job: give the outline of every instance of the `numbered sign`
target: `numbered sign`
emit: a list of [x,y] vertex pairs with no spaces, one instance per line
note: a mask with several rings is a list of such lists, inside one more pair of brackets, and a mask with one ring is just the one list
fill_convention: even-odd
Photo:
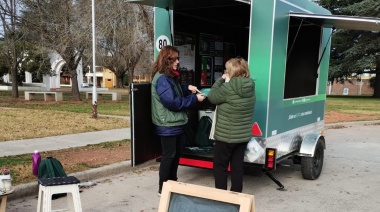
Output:
[[164,35],[159,36],[156,40],[156,45],[155,43],[157,51],[160,51],[164,46],[171,45],[170,41],[168,37]]

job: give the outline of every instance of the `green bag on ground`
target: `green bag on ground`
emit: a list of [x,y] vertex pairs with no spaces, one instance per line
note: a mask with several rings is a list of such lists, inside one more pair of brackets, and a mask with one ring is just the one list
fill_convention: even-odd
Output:
[[199,121],[198,127],[195,136],[195,141],[196,146],[200,147],[204,147],[213,146],[213,140],[209,139],[210,132],[212,125],[212,121],[210,117],[206,116],[202,116]]
[[55,158],[51,157],[47,157],[46,159],[41,160],[41,162],[38,169],[38,179],[52,178],[55,177],[65,177],[67,176],[65,172],[61,163]]

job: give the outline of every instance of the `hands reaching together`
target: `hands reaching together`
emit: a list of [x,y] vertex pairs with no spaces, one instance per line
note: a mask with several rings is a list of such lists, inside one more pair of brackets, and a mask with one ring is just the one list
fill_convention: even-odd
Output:
[[188,88],[193,94],[197,93],[199,94],[196,94],[198,102],[201,102],[206,98],[203,93],[198,90],[196,86],[190,85],[189,84]]
[[188,86],[188,90],[189,90],[194,94],[198,92],[201,93],[197,88],[196,86],[190,85]]
[[198,102],[201,102],[206,98],[203,93],[198,93],[197,96]]

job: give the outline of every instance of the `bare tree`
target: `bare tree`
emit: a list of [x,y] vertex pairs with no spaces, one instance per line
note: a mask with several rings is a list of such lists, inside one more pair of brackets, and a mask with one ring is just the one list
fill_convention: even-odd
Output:
[[[126,3],[122,0],[111,1],[103,0],[97,2],[97,33],[100,38],[97,43],[98,47],[97,58],[99,62],[99,65],[103,66],[114,72],[117,78],[116,87],[124,87],[123,78],[127,72],[129,75],[129,81],[131,82],[133,78],[133,73],[135,68],[143,54],[147,54],[152,55],[153,25],[153,21],[152,8],[139,5]],[[104,12],[104,8],[108,8],[106,13]],[[144,63],[148,63],[151,61],[147,61]]]
[[36,39],[36,44],[57,52],[65,61],[65,73],[71,78],[72,84],[72,92],[74,100],[81,101],[80,96],[77,75],[77,68],[85,52],[89,48],[91,39],[91,5],[88,1],[60,0],[51,0],[47,1],[43,0],[24,0],[26,7],[24,13],[24,17],[27,23],[28,28]]
[[[153,47],[153,9],[149,7],[127,3],[122,0],[109,1],[105,0],[100,0],[95,3],[96,9],[96,21],[97,57],[98,65],[103,66],[114,72],[117,77],[117,87],[123,87],[123,78],[127,72],[131,83],[134,70],[139,61],[142,66],[152,63]],[[72,90],[74,99],[80,100],[76,69],[81,59],[90,60],[92,57],[90,45],[92,40],[91,35],[91,5],[88,1],[80,0],[23,0],[26,6],[23,14],[32,37],[35,37],[36,44],[55,51],[59,53],[66,62],[65,69],[66,74],[71,77],[72,83]],[[148,62],[140,61],[142,58],[148,58]]]
[[1,31],[2,44],[0,46],[0,53],[2,57],[6,64],[5,65],[10,72],[12,84],[12,97],[17,98],[19,97],[18,87],[19,79],[18,80],[20,64],[25,56],[25,40],[24,34],[21,28],[19,13],[18,11],[22,8],[19,0],[1,0],[0,5],[0,17],[2,26]]

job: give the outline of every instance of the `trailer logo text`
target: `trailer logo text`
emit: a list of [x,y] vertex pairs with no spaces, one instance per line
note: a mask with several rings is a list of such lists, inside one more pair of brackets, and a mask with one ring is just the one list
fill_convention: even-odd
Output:
[[310,115],[312,114],[312,110],[308,111],[295,114],[293,114],[289,115],[288,121],[289,120],[294,119],[300,117]]
[[310,99],[304,98],[300,99],[297,99],[292,101],[292,104],[301,103],[305,103],[309,101],[310,101]]

